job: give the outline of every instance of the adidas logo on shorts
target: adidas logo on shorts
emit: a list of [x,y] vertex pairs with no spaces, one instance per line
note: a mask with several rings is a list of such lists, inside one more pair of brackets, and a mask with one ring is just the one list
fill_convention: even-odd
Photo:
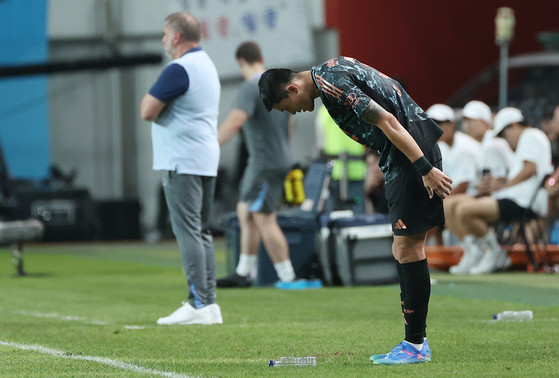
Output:
[[397,223],[396,221],[395,229],[400,229],[404,230],[408,228],[406,226],[401,219],[398,219]]

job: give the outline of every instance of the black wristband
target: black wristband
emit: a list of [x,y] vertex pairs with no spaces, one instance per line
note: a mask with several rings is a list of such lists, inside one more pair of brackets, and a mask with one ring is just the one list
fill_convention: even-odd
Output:
[[426,175],[431,171],[433,167],[431,163],[424,157],[426,156],[422,156],[414,162],[412,163],[413,165],[416,169],[422,176]]

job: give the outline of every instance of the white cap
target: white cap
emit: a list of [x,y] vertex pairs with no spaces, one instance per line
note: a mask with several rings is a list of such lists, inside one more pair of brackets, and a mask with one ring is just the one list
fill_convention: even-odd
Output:
[[493,135],[496,136],[502,132],[504,128],[514,123],[524,121],[524,117],[519,109],[511,107],[505,107],[498,112],[495,117],[494,122],[494,126]]
[[484,103],[480,101],[469,101],[464,107],[462,112],[462,116],[474,120],[482,120],[491,125],[492,114],[489,106]]
[[453,110],[449,106],[442,104],[435,104],[428,108],[426,112],[429,117],[436,121],[442,122],[447,121],[455,122],[455,115]]

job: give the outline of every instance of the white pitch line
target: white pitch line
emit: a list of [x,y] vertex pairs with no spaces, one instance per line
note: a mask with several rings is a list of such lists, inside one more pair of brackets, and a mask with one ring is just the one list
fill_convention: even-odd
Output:
[[[114,325],[116,324],[100,321],[94,320],[90,320],[86,318],[78,316],[72,316],[60,315],[56,313],[44,313],[24,311],[11,311],[13,314],[17,314],[36,317],[47,318],[55,318],[60,319],[64,321],[74,321],[92,325]],[[150,328],[150,327],[134,325],[125,325],[123,329],[132,330],[138,330]]]
[[172,378],[195,378],[187,375],[172,372],[162,371],[151,369],[128,363],[116,361],[111,359],[92,356],[76,355],[66,352],[41,346],[36,344],[32,345],[23,344],[11,342],[0,341],[0,345],[12,347],[24,350],[29,350],[64,358],[69,358],[77,360],[82,360],[96,362],[120,369],[141,373],[156,375]]
[[17,314],[36,317],[56,318],[60,319],[64,321],[76,321],[94,325],[110,325],[110,323],[94,320],[90,320],[86,318],[78,316],[68,316],[60,315],[56,313],[42,313],[38,312],[20,311],[12,311],[12,313]]

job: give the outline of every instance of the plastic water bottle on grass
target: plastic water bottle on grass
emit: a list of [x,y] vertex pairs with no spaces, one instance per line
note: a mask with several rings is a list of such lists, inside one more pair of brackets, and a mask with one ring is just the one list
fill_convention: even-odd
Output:
[[269,360],[269,366],[275,367],[294,366],[317,366],[316,357],[281,357],[276,360]]
[[517,320],[526,320],[533,319],[533,315],[532,311],[528,310],[526,311],[504,311],[493,315],[493,319],[498,320],[508,320],[512,319]]

